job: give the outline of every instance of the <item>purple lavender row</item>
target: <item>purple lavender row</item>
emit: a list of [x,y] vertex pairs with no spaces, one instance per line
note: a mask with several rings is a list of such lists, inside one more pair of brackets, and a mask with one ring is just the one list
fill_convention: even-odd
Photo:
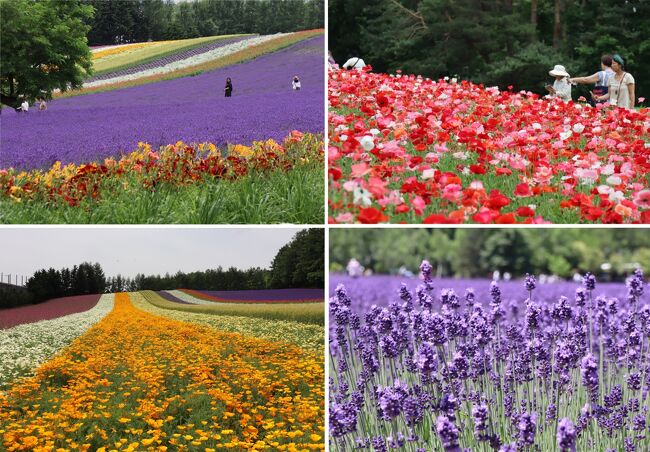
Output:
[[124,69],[89,77],[85,82],[91,82],[113,78],[137,73],[144,70],[157,68],[165,65],[208,52],[226,45],[242,41],[252,36],[241,36],[214,41],[198,47],[162,57],[153,61]]
[[[20,114],[8,109],[0,115],[0,168],[13,167],[20,169],[47,168],[59,159],[63,164],[95,161],[135,150],[139,141],[147,142],[155,148],[182,140],[186,142],[212,142],[221,148],[229,143],[246,145],[255,140],[274,139],[281,142],[293,130],[322,134],[324,121],[324,37],[318,36],[298,43],[283,50],[262,56],[250,61],[189,77],[152,83],[140,86],[51,101],[46,111]],[[224,84],[227,77],[232,77],[234,89],[232,98],[224,98]],[[295,74],[300,76],[303,88],[298,92],[291,89],[291,80]]]
[[365,450],[436,451],[453,452],[487,450],[510,452],[599,450],[598,451],[649,451],[650,309],[642,272],[638,270],[611,296],[596,295],[599,289],[594,275],[586,274],[579,285],[569,288],[556,299],[539,297],[536,277],[529,275],[520,282],[517,313],[507,317],[504,307],[504,291],[499,283],[491,283],[486,293],[467,290],[460,292],[442,287],[437,293],[430,263],[424,260],[421,266],[423,281],[412,290],[405,284],[388,296],[394,301],[359,312],[353,307],[364,299],[365,292],[357,292],[362,299],[353,298],[349,289],[361,280],[338,286],[329,301],[331,333],[330,338],[330,446],[333,451]]
[[[330,274],[329,293],[334,294],[336,287],[340,284],[345,285],[350,297],[356,301],[352,307],[353,311],[361,315],[366,312],[374,305],[381,307],[386,307],[392,302],[397,300],[397,294],[401,284],[406,284],[407,288],[413,292],[422,281],[416,276],[411,278],[389,275],[376,275],[356,278],[338,273]],[[487,305],[491,279],[433,278],[434,289],[432,295],[436,304],[442,289],[450,289],[461,295],[469,288],[475,292],[477,304]],[[502,295],[502,305],[510,318],[519,314],[521,310],[521,280],[502,281],[498,282]],[[538,300],[551,303],[555,301],[561,296],[572,292],[575,288],[575,283],[566,281],[558,281],[549,283],[537,283],[536,296]],[[614,297],[621,292],[622,283],[599,283],[596,296]],[[441,307],[435,304],[436,309]]]
[[227,291],[208,291],[202,290],[200,292],[208,295],[229,300],[241,300],[245,301],[266,300],[307,300],[316,299],[322,301],[324,298],[324,291],[321,289],[272,289],[270,290],[249,290]]
[[157,291],[156,293],[160,296],[166,300],[178,303],[191,305],[191,303],[186,302],[178,298],[166,291]]

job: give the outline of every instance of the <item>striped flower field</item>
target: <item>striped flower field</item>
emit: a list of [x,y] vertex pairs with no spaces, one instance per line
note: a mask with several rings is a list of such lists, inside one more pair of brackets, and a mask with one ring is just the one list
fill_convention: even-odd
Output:
[[30,450],[244,450],[324,450],[324,380],[322,326],[294,324],[294,335],[281,340],[283,323],[251,318],[236,318],[179,312],[158,308],[149,302],[143,293],[121,293],[101,297],[114,306],[112,310],[48,361],[33,370],[33,376],[12,379],[12,383],[0,396],[0,443],[7,451]]

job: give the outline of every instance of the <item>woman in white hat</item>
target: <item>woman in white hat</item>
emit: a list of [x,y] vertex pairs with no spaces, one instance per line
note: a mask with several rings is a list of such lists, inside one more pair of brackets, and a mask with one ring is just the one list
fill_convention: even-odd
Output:
[[564,66],[560,65],[555,65],[553,70],[549,71],[549,75],[555,77],[555,81],[552,86],[548,85],[545,87],[550,94],[550,97],[556,97],[561,99],[565,102],[571,101],[571,85],[568,80],[570,75],[566,71]]

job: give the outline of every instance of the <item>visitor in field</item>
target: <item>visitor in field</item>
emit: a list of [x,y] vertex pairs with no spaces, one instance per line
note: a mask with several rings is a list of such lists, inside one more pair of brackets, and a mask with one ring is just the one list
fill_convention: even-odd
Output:
[[301,83],[299,78],[296,74],[292,80],[292,89],[295,90],[300,90],[301,88]]
[[225,88],[225,97],[231,97],[232,95],[233,88],[231,78],[227,78]]
[[29,108],[29,103],[26,98],[24,98],[20,106],[17,110],[17,111],[28,112]]
[[556,97],[561,99],[565,102],[571,101],[571,85],[569,82],[569,75],[565,69],[565,67],[561,65],[555,65],[553,69],[548,74],[556,78],[553,85],[547,85],[546,88],[549,93],[550,97]]
[[596,101],[594,97],[605,95],[608,91],[608,83],[610,78],[614,75],[614,71],[612,69],[612,55],[603,55],[601,59],[601,70],[590,76],[569,78],[569,82],[573,84],[595,84],[594,88],[591,92],[591,99],[589,99],[589,103],[594,107],[596,102],[605,102],[603,101]]
[[328,50],[328,69],[333,69],[338,68],[338,67],[331,51],[332,50]]
[[608,92],[601,96],[594,96],[595,99],[602,101],[609,100],[610,105],[628,109],[634,109],[635,103],[635,81],[632,75],[625,71],[625,65],[624,60],[619,54],[615,54],[612,58],[612,68],[614,75],[608,79]]
[[364,60],[359,57],[351,57],[341,66],[345,69],[355,69],[361,71],[366,65],[364,61]]
[[44,97],[42,97],[40,98],[39,107],[39,111],[42,111],[47,110],[47,105],[46,101]]

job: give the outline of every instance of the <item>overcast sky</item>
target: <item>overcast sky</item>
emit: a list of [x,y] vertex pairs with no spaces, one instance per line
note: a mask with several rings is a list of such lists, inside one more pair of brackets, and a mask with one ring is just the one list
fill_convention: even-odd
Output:
[[0,272],[7,273],[30,276],[38,269],[52,267],[56,268],[71,267],[84,261],[101,263],[106,276],[120,275],[133,277],[138,273],[155,274],[174,273],[179,270],[186,272],[211,268],[232,266],[244,269],[252,267],[267,268],[278,250],[292,238],[301,228],[154,228],[34,228],[0,228]]

